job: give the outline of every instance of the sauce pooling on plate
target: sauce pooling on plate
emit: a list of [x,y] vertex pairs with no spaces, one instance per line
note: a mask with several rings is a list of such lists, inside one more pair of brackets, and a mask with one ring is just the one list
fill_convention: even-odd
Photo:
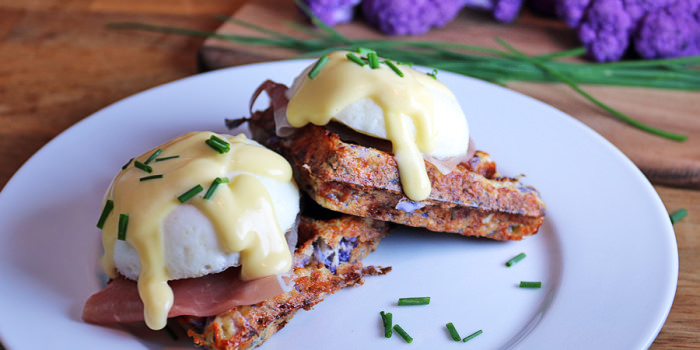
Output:
[[106,195],[104,208],[113,208],[102,213],[102,239],[105,252],[101,263],[110,278],[117,278],[118,269],[115,263],[115,245],[119,239],[134,248],[141,268],[138,277],[138,291],[143,302],[146,324],[154,330],[165,327],[168,313],[173,304],[173,293],[167,283],[172,277],[167,268],[162,224],[166,217],[179,206],[184,204],[194,206],[206,216],[212,224],[220,245],[226,251],[240,253],[241,278],[249,280],[285,272],[291,268],[291,254],[277,219],[270,195],[259,177],[283,183],[292,183],[292,170],[288,162],[278,154],[254,144],[243,135],[228,138],[209,132],[193,132],[181,136],[132,160],[115,178]]
[[[349,59],[348,52],[338,51],[329,54],[327,61],[312,78],[304,73],[295,83],[287,109],[287,120],[292,127],[301,127],[307,124],[326,125],[332,120],[338,121],[361,133],[391,141],[395,160],[398,165],[402,186],[407,197],[417,201],[426,199],[430,194],[431,186],[425,167],[423,155],[431,154],[441,141],[440,128],[457,128],[458,139],[455,153],[445,157],[467,154],[469,136],[465,118],[451,91],[432,76],[404,66],[397,67],[395,63],[382,61],[375,68]],[[444,100],[449,100],[448,106],[443,105]],[[442,100],[436,100],[436,96],[442,96]],[[436,111],[445,115],[436,116]],[[444,121],[456,121],[456,126],[451,122]]]

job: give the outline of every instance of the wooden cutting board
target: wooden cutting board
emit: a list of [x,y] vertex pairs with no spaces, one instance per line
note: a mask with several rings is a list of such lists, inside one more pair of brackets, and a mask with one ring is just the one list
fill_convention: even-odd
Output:
[[[642,132],[618,121],[587,101],[563,84],[509,83],[508,87],[549,104],[573,116],[594,129],[624,152],[647,176],[653,183],[692,188],[700,188],[700,92],[689,92],[651,89],[593,86],[584,86],[587,91],[617,109],[634,118],[656,127],[685,134],[689,139],[684,142],[671,141]],[[538,17],[525,11],[514,24],[500,24],[491,19],[488,15],[464,9],[455,20],[445,27],[417,37],[402,37],[395,40],[418,40],[445,41],[494,47],[498,47],[493,39],[499,36],[528,54],[541,54],[576,47],[578,43],[575,32],[557,20]],[[208,39],[200,49],[199,56],[202,69],[209,70],[244,64],[290,58],[300,54],[296,51],[271,47],[258,47],[238,44],[217,39]],[[256,24],[260,26],[300,37],[305,35],[290,28],[287,21],[309,26],[295,8],[292,0],[259,0],[246,2],[232,17]],[[352,38],[364,38],[381,37],[380,33],[372,29],[360,20],[335,27],[342,34]],[[227,22],[218,29],[217,33],[243,35],[259,35],[251,29]]]

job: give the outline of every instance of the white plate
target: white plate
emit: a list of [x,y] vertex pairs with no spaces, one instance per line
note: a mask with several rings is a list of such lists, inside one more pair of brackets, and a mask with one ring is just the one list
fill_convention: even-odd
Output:
[[[643,349],[657,336],[671,307],[677,282],[678,262],[674,232],[661,201],[641,172],[616,148],[578,121],[544,104],[514,92],[476,80],[441,72],[438,78],[451,87],[467,111],[472,134],[479,148],[490,153],[504,175],[526,174],[525,182],[539,189],[548,206],[546,220],[539,234],[520,242],[496,242],[404,229],[394,232],[365,263],[395,267],[387,276],[367,278],[364,286],[345,290],[329,297],[312,311],[300,311],[286,327],[264,344],[263,349],[380,349],[403,346],[418,349],[443,349],[469,346],[473,349],[517,348],[522,349]],[[193,130],[226,131],[222,120],[247,115],[247,102],[255,87],[267,77],[287,84],[309,61],[261,64],[221,70],[188,78],[140,93],[101,110],[62,133],[33,156],[13,177],[0,194],[0,340],[10,349],[133,349],[181,346],[189,341],[175,342],[161,335],[154,343],[121,327],[109,328],[81,323],[80,315],[84,300],[101,287],[97,274],[100,236],[95,224],[101,210],[100,201],[112,177],[129,158],[178,135]],[[395,320],[414,337],[409,346],[399,337],[384,339],[379,311],[392,312]],[[453,342],[444,326],[452,321],[462,337],[482,328],[484,333],[466,344]],[[396,307],[398,297],[432,296],[430,306]],[[528,258],[508,269],[503,262],[523,251]],[[520,280],[544,282],[542,289],[519,289]]]

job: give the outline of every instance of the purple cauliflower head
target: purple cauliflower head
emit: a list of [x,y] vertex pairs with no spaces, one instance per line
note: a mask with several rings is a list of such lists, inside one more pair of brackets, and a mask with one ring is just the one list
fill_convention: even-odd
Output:
[[657,11],[651,12],[642,18],[639,28],[634,37],[634,47],[641,57],[648,59],[679,57],[683,56],[700,55],[700,0],[680,0]]
[[463,6],[474,9],[491,11],[495,19],[501,22],[508,23],[514,21],[517,17],[523,4],[523,0],[462,0]]
[[625,11],[621,0],[596,0],[591,4],[587,10],[579,28],[579,38],[584,46],[586,47],[587,53],[599,62],[616,61],[620,59],[626,51],[629,45],[629,37],[633,24],[629,14]]
[[462,0],[364,0],[361,5],[363,14],[368,23],[369,23],[383,32],[390,35],[416,35],[426,33],[432,28],[438,28],[444,26],[455,18],[462,6]]
[[318,17],[320,21],[329,26],[333,26],[337,24],[344,23],[351,21],[354,17],[355,7],[359,4],[361,0],[303,0],[303,3],[306,4],[310,11],[314,16]]
[[558,0],[555,5],[557,16],[565,21],[569,27],[575,28],[578,27],[587,9],[591,2],[591,0]]

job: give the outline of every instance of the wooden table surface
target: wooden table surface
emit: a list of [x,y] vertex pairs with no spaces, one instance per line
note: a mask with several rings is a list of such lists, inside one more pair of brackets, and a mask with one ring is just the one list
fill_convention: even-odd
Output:
[[[198,73],[197,52],[205,39],[164,34],[125,32],[104,29],[107,23],[119,21],[139,21],[206,30],[216,30],[221,23],[212,16],[216,14],[233,14],[244,0],[151,0],[30,0],[24,1],[0,0],[0,189],[4,186],[27,159],[49,141],[70,126],[107,105],[146,89]],[[675,225],[680,257],[680,272],[676,297],[667,321],[653,345],[652,349],[700,348],[700,276],[695,272],[700,270],[700,191],[655,185],[669,212],[686,207],[690,215]],[[546,92],[549,87],[545,86],[537,89]]]

